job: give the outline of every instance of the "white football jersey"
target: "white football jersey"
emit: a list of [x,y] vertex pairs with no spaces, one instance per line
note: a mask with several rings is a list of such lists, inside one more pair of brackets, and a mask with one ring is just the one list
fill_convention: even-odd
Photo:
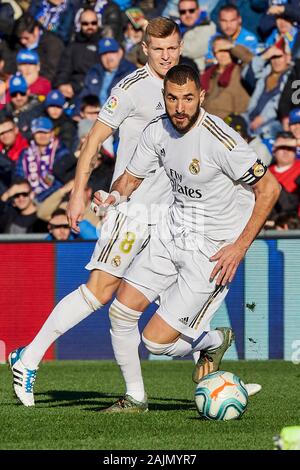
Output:
[[[98,115],[98,120],[108,125],[113,129],[119,129],[119,134],[120,140],[118,148],[115,168],[113,176],[112,183],[124,172],[137,146],[142,134],[142,132],[152,119],[163,114],[165,110],[164,100],[162,95],[163,81],[154,75],[148,65],[145,66],[130,74],[119,82],[112,90],[111,94]],[[150,205],[164,204],[169,207],[173,200],[170,184],[163,168],[156,167],[156,171],[142,183],[132,196],[129,204],[123,204],[119,206],[120,211],[123,211],[150,223],[155,223],[157,219],[157,213],[153,212],[151,218],[149,214]],[[127,209],[138,203],[143,205],[141,213],[138,209],[129,212]]]
[[253,210],[255,199],[250,186],[259,180],[265,173],[267,169],[259,160],[257,155],[241,137],[218,117],[211,115],[202,110],[195,126],[185,134],[178,133],[166,115],[153,120],[146,128],[134,156],[128,165],[127,171],[136,176],[146,178],[159,164],[163,164],[171,183],[174,197],[174,202],[170,208],[167,223],[172,235],[178,242],[178,246],[188,247],[188,240],[192,241],[190,249],[196,246],[203,249],[211,255],[214,250],[210,242],[230,241],[238,237],[245,226]]

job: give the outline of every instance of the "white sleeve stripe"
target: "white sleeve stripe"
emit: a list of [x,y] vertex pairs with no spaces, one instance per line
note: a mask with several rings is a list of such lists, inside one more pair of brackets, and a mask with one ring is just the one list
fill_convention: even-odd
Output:
[[130,174],[130,175],[139,179],[143,179],[146,177],[144,176],[138,175],[133,172],[132,171],[128,169],[128,166],[126,169],[126,172]]
[[240,179],[241,181],[246,182],[250,182],[256,179],[256,177],[252,175],[247,175],[249,176],[244,176],[241,178]]

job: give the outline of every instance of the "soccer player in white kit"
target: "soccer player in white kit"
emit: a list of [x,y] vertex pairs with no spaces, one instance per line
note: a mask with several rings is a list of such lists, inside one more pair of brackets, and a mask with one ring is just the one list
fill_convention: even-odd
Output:
[[[148,403],[139,369],[130,361],[138,347],[134,332],[139,318],[146,307],[160,295],[160,306],[143,331],[143,340],[148,350],[155,354],[164,354],[172,356],[182,356],[201,350],[200,358],[194,369],[193,378],[196,383],[205,375],[218,369],[222,356],[231,343],[232,333],[230,329],[221,328],[210,332],[210,321],[228,292],[229,284],[246,252],[260,230],[280,193],[279,185],[258,157],[243,139],[220,119],[207,113],[200,107],[204,95],[200,87],[198,75],[189,66],[179,65],[171,69],[166,75],[164,93],[167,115],[154,119],[144,131],[135,153],[122,176],[112,186],[114,193],[105,198],[98,198],[99,203],[112,204],[120,195],[128,197],[159,167],[163,166],[172,185],[174,200],[165,218],[158,223],[148,245],[135,259],[127,271],[110,308],[111,331],[113,336],[115,331],[124,338],[121,349],[114,347],[115,355],[124,377],[127,388],[126,395],[104,412],[148,411]],[[128,387],[134,380],[136,376],[135,390],[139,390],[144,400],[137,400],[129,394]]]
[[[87,267],[91,272],[88,282],[82,285],[59,302],[50,315],[37,335],[29,345],[13,351],[9,356],[9,361],[13,374],[15,394],[25,406],[34,406],[33,387],[38,366],[49,346],[60,336],[95,311],[103,307],[112,297],[120,283],[122,277],[133,258],[142,248],[149,238],[149,226],[156,223],[158,214],[156,210],[151,215],[150,206],[154,203],[168,205],[173,201],[169,181],[163,169],[159,169],[137,191],[130,204],[125,203],[116,210],[111,210],[101,229],[100,237],[91,260]],[[178,26],[171,19],[159,17],[150,21],[146,29],[143,47],[148,59],[148,64],[127,76],[115,87],[99,114],[98,119],[89,134],[83,146],[77,167],[74,187],[68,209],[68,216],[72,230],[79,231],[77,224],[81,219],[85,209],[83,193],[93,168],[93,159],[102,143],[119,128],[120,140],[113,180],[122,174],[134,152],[143,130],[150,121],[164,112],[164,102],[162,93],[163,78],[168,70],[178,63],[182,45]],[[142,211],[138,214],[140,206],[134,202],[143,202]]]

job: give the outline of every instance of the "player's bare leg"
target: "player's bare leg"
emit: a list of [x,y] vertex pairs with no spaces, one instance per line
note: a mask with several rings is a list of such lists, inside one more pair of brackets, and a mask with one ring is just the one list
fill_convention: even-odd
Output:
[[9,354],[9,362],[13,375],[13,386],[16,395],[23,405],[28,406],[34,406],[34,402],[33,387],[35,382],[38,366],[44,355],[53,342],[92,313],[100,308],[110,300],[120,283],[120,279],[112,275],[99,270],[95,270],[91,272],[89,280],[86,285],[82,285],[77,289],[66,296],[58,303],[34,339],[28,346],[19,348]]

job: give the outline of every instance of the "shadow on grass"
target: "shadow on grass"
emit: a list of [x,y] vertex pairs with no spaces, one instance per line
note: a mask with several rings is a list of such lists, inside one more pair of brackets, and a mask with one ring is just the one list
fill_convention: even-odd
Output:
[[[36,393],[35,396],[37,405],[47,404],[51,406],[51,408],[60,407],[91,405],[90,407],[83,409],[90,411],[98,411],[102,408],[109,406],[118,399],[120,395],[109,394],[92,391],[90,391],[49,390],[42,393]],[[193,409],[193,403],[191,400],[174,398],[150,397],[150,406],[152,411],[157,411],[162,410],[167,411],[186,410]]]

